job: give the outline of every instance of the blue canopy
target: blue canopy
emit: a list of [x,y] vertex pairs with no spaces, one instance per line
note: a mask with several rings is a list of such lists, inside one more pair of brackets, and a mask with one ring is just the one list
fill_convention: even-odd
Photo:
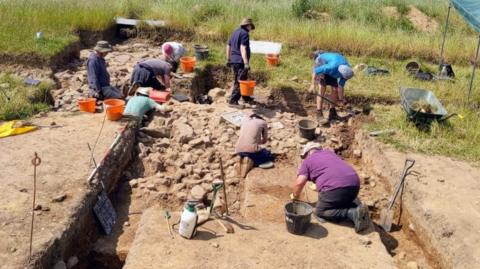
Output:
[[480,0],[451,0],[452,5],[453,5],[464,18],[476,31],[480,32]]

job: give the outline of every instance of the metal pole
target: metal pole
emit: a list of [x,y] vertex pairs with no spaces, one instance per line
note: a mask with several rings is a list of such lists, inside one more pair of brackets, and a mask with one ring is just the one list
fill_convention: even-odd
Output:
[[472,74],[470,82],[468,94],[467,103],[469,103],[474,80],[476,68],[477,66],[478,57],[480,48],[480,35],[479,38],[476,52],[475,57],[475,61],[474,59]]
[[449,5],[447,15],[445,26],[445,27],[443,35],[443,39],[441,47],[440,62],[440,64],[443,64],[444,60],[443,58],[444,50],[444,46],[446,41],[446,37],[449,21],[450,14],[451,8],[451,3],[449,3]]
[[31,162],[34,167],[33,182],[33,199],[32,203],[31,222],[30,232],[29,251],[29,261],[31,261],[32,257],[32,247],[33,237],[34,219],[36,203],[36,169],[39,164],[40,166],[41,160],[38,156],[37,152],[34,152],[34,157]]

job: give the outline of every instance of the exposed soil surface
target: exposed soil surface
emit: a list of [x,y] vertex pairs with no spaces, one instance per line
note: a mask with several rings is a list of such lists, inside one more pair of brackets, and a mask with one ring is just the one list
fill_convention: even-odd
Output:
[[438,23],[435,19],[431,18],[420,10],[414,6],[410,6],[410,10],[407,15],[407,17],[418,30],[429,33],[433,33],[437,31],[439,27]]
[[[36,124],[48,126],[54,121],[59,128],[43,128],[26,134],[0,139],[0,165],[2,169],[0,176],[0,189],[2,193],[0,200],[0,237],[2,238],[0,246],[1,269],[23,268],[28,259],[29,242],[33,186],[33,168],[31,161],[36,151],[42,161],[37,170],[37,193],[34,229],[33,238],[33,254],[38,256],[49,244],[61,237],[63,232],[71,221],[71,215],[75,213],[77,207],[83,203],[87,192],[86,179],[94,165],[89,161],[91,157],[86,143],[94,144],[103,119],[103,114],[48,113],[48,116],[31,120]],[[115,134],[123,124],[107,121],[104,127],[94,154],[95,158],[99,162],[112,142]]]

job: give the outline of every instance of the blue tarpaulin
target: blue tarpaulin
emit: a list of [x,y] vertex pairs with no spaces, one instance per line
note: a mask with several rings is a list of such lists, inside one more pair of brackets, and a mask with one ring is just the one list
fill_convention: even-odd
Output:
[[480,32],[480,0],[451,0],[452,4],[455,8],[473,28],[479,32]]

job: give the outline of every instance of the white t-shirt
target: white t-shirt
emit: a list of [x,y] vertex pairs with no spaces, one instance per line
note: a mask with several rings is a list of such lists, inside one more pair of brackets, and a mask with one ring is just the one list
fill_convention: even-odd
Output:
[[171,45],[173,49],[173,57],[172,57],[177,63],[181,57],[185,55],[186,51],[186,50],[181,43],[175,42],[164,42],[166,43],[162,44],[162,53],[164,50],[164,46],[167,44]]

